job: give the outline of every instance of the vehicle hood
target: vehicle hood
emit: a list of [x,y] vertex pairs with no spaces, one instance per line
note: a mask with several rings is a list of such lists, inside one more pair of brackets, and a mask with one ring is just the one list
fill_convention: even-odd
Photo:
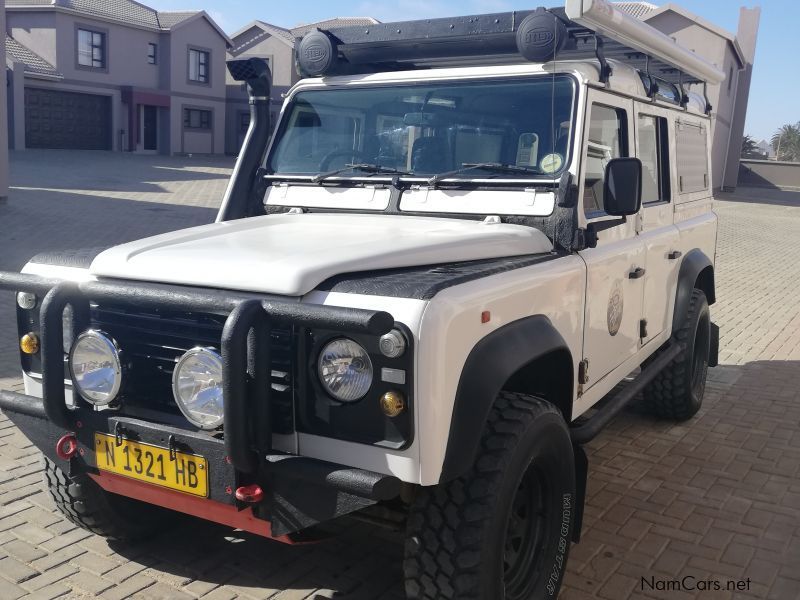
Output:
[[97,255],[89,270],[94,276],[208,287],[294,296],[304,295],[332,276],[347,273],[544,253],[552,250],[552,244],[541,231],[526,226],[443,218],[378,215],[328,214],[276,214],[212,224],[165,234],[117,246]]

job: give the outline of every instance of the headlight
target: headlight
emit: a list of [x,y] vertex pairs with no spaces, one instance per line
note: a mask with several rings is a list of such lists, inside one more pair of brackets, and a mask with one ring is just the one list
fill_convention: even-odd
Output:
[[209,348],[194,348],[183,355],[177,364],[173,374],[173,391],[176,402],[184,415],[191,423],[202,429],[214,429],[220,426],[224,420],[223,403],[223,368],[221,355]]
[[330,342],[323,348],[318,360],[318,372],[319,378],[325,390],[336,399],[345,402],[352,402],[363,398],[370,388],[373,378],[373,367],[368,353],[361,345],[354,341],[346,338],[340,338]]
[[73,381],[77,390],[81,396],[91,403],[98,406],[105,406],[112,402],[119,392],[122,382],[122,371],[119,350],[115,342],[104,333],[94,330],[89,330],[79,335],[72,347],[69,358],[69,366]]

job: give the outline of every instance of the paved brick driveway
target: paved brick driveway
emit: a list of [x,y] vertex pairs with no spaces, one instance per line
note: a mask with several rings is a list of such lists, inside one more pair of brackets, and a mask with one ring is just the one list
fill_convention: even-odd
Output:
[[[573,548],[563,595],[566,600],[640,598],[769,598],[791,600],[800,597],[800,317],[800,196],[749,190],[719,202],[718,302],[712,313],[722,328],[721,367],[712,370],[704,408],[692,422],[678,425],[657,422],[634,411],[622,416],[589,446],[591,475],[583,542]],[[289,547],[186,518],[179,534],[140,546],[115,545],[73,527],[58,515],[41,487],[39,456],[7,420],[0,416],[0,599],[69,597],[74,598],[329,598],[400,600],[400,549],[395,537],[355,524],[342,537],[311,547]],[[12,157],[13,189],[8,204],[0,206],[0,269],[18,269],[30,255],[45,249],[100,245],[212,220],[230,162],[94,155],[99,164],[87,171],[85,154],[31,152]],[[18,381],[11,296],[0,293],[0,385],[5,387]],[[750,580],[749,591],[649,591],[642,578],[658,588],[690,575],[686,583]]]

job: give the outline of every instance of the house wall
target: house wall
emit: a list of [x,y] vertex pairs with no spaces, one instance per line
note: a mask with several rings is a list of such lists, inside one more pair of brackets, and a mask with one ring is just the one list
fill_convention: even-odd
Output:
[[[226,80],[225,75],[226,43],[205,19],[197,19],[172,31],[169,50],[170,54],[172,107],[170,129],[171,149],[172,153],[225,153]],[[210,51],[210,80],[208,84],[200,84],[188,80],[188,58],[190,47]],[[211,131],[198,132],[184,129],[184,108],[194,108],[213,111],[212,119],[213,127]]]
[[[259,43],[236,55],[236,59],[253,57],[266,58],[269,63],[272,74],[271,113],[277,116],[283,103],[283,95],[300,79],[294,68],[293,48],[284,42],[273,36],[265,36]],[[240,126],[240,117],[242,113],[249,113],[248,97],[245,87],[239,82],[234,81],[230,74],[226,72],[227,84],[227,108],[225,149],[227,154],[238,154],[243,138],[243,133]]]
[[[10,35],[53,64],[64,77],[60,82],[27,77],[22,81],[15,80],[15,104],[14,123],[15,139],[24,142],[24,87],[34,87],[110,96],[112,100],[112,150],[141,149],[139,109],[136,103],[130,108],[123,100],[123,89],[169,97],[169,107],[159,107],[157,123],[159,152],[166,154],[205,152],[222,154],[225,148],[225,60],[227,49],[225,41],[206,19],[198,16],[167,33],[56,11],[14,11],[9,25]],[[77,31],[79,27],[106,33],[107,62],[105,69],[88,69],[77,65]],[[210,81],[208,85],[188,81],[188,58],[189,46],[210,51]],[[183,107],[199,108],[213,111],[213,129],[207,132],[183,131]],[[158,44],[157,65],[148,64],[148,43]],[[137,111],[131,119],[130,111]]]
[[[727,40],[680,15],[668,11],[647,19],[647,23],[674,39],[681,45],[695,52],[716,66],[725,73],[726,79],[720,85],[708,86],[708,98],[713,108],[712,161],[712,182],[714,190],[722,187],[722,179],[728,154],[728,146],[731,135],[731,126],[739,66],[731,45]],[[703,94],[702,86],[692,86],[693,91]],[[728,80],[732,70],[734,79]]]
[[[0,200],[7,199],[9,191],[8,141],[7,112],[7,85],[0,85],[0,196]],[[5,34],[0,37],[0,64],[6,72],[5,51]],[[4,5],[0,9],[0,33],[6,32],[5,11]]]

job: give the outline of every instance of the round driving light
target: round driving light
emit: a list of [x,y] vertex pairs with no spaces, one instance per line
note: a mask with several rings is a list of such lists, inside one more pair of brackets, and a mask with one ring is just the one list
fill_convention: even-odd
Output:
[[380,406],[385,415],[389,417],[396,417],[405,411],[405,400],[403,396],[400,392],[390,391],[382,395],[380,399]]
[[379,348],[382,354],[389,358],[398,358],[404,354],[406,347],[406,341],[402,333],[398,329],[394,329],[382,336],[379,341]]
[[33,332],[23,335],[20,341],[20,348],[23,353],[30,355],[36,354],[39,351],[40,345],[38,336]]
[[205,430],[215,429],[222,425],[224,418],[223,389],[223,365],[221,356],[212,349],[199,347],[190,350],[179,359],[173,374],[173,393],[177,404],[184,416],[194,425]]
[[122,369],[119,350],[116,343],[104,333],[96,330],[87,330],[78,336],[71,349],[69,359],[69,367],[75,387],[81,396],[89,402],[97,406],[104,406],[110,404],[118,395],[122,382]]
[[19,307],[25,310],[30,310],[36,307],[37,301],[37,297],[35,294],[27,292],[19,292],[17,295],[17,302]]
[[364,397],[370,389],[373,379],[373,368],[371,360],[367,352],[361,345],[354,341],[346,338],[340,338],[330,342],[323,348],[318,361],[318,376],[325,390],[336,399],[345,402],[354,402]]

